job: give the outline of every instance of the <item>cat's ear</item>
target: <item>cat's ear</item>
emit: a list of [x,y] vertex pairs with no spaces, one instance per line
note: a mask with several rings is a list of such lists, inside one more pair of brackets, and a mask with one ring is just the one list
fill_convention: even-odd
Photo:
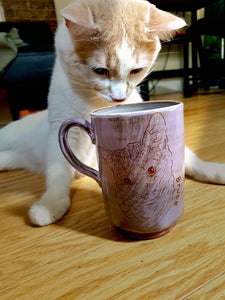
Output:
[[98,34],[99,32],[99,28],[94,22],[93,16],[91,11],[87,6],[74,3],[71,3],[63,9],[60,12],[65,19],[66,25],[69,30],[76,36],[79,37],[79,36],[83,37],[94,36]]
[[177,30],[185,26],[186,26],[186,22],[183,19],[165,11],[159,9],[154,5],[150,4],[149,6],[149,10],[147,26],[147,30],[148,34],[154,33],[158,35],[161,40],[167,40],[171,38],[174,35]]
[[166,137],[166,122],[163,115],[160,113],[155,113],[152,117],[149,123],[142,140],[142,145],[146,146],[146,148],[150,146],[150,148],[154,148],[160,150],[162,150]]

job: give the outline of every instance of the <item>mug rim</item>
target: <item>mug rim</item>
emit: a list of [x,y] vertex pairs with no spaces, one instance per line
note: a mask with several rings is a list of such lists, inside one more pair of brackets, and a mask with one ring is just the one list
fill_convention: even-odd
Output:
[[[174,100],[156,100],[152,101],[140,102],[136,103],[122,104],[111,106],[107,106],[102,108],[96,109],[91,112],[91,116],[96,117],[114,117],[123,116],[147,114],[147,113],[152,112],[170,110],[170,112],[172,108],[176,109],[179,105],[183,106],[183,102]],[[137,109],[138,106],[141,106],[141,109]]]

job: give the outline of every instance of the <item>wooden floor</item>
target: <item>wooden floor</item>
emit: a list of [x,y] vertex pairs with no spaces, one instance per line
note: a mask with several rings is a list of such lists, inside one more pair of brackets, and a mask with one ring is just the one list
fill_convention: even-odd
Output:
[[[74,181],[71,188],[72,206],[67,215],[60,221],[55,224],[41,228],[33,227],[30,223],[27,216],[29,206],[45,191],[45,182],[43,177],[24,171],[0,172],[0,300],[23,299],[83,299],[167,299],[225,299],[225,186],[213,185],[196,182],[187,178],[185,186],[185,211],[183,216],[171,232],[160,238],[153,240],[137,241],[126,239],[110,226],[106,217],[100,189],[95,182],[87,177]],[[198,95],[184,100],[185,111],[186,143],[204,159],[221,162],[225,162],[225,92]],[[181,95],[168,95],[160,98],[169,99],[181,99]]]

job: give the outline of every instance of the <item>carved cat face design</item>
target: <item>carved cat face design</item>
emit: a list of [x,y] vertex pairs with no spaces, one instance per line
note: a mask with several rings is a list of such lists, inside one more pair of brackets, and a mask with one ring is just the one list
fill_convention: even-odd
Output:
[[185,22],[181,19],[173,15],[158,9],[147,1],[141,0],[76,0],[61,11],[65,21],[62,25],[66,27],[63,36],[60,40],[56,40],[56,45],[71,84],[71,86],[76,86],[76,91],[80,90],[82,92],[89,93],[89,97],[96,96],[108,102],[120,102],[129,97],[133,90],[142,80],[146,76],[154,62],[161,48],[160,39],[167,39],[172,36],[173,31],[184,26]]
[[[112,151],[102,148],[100,150],[100,154],[104,161],[105,172],[111,172],[112,176],[111,175],[112,184],[115,188],[115,196],[122,200],[121,205],[122,209],[126,215],[135,215],[138,210],[143,210],[146,206],[153,205],[159,198],[163,197],[163,194],[171,195],[174,190],[174,180],[172,168],[173,161],[172,154],[168,145],[168,138],[166,132],[166,123],[162,113],[155,113],[151,118],[141,140],[133,143],[129,143],[125,148]],[[146,214],[143,211],[142,216]]]

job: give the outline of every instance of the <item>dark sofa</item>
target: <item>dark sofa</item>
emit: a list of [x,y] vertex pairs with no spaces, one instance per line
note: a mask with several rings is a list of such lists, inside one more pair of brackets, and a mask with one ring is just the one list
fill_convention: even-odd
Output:
[[4,89],[7,90],[8,99],[13,119],[15,120],[19,118],[19,111],[26,109],[33,110],[40,110],[47,107],[47,97],[51,75],[55,60],[54,43],[54,37],[48,24],[43,22],[0,22],[0,32],[9,32],[14,27],[18,29],[20,37],[27,45],[18,49],[18,53],[16,57],[6,68],[4,73],[0,77],[0,89]]

